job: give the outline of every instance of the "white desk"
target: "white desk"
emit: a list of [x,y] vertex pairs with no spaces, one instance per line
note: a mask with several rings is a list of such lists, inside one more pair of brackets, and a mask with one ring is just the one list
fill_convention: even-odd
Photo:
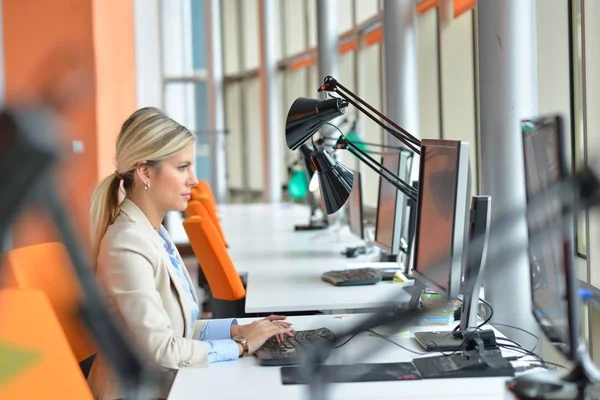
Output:
[[[235,399],[277,399],[294,400],[307,398],[307,387],[303,385],[281,385],[280,369],[276,367],[260,367],[256,358],[250,357],[235,361],[213,364],[206,368],[188,368],[179,370],[169,397],[170,400],[182,400],[204,398]],[[478,400],[507,400],[512,398],[505,388],[504,383],[507,378],[462,378],[458,379],[428,380],[390,382],[348,383],[329,385],[329,399],[384,399],[423,400],[427,399]],[[376,343],[380,350],[365,358],[360,362],[407,362],[418,356],[402,349],[380,338],[364,333],[356,337],[339,349],[334,350],[327,364],[347,364],[355,360],[355,356],[369,346]],[[290,317],[289,321],[299,330],[319,328],[325,326],[337,333],[355,324],[359,319],[364,318],[366,314],[356,314],[342,317],[329,315]],[[416,351],[422,351],[411,336],[399,336],[390,339]],[[431,330],[423,327],[414,330]],[[244,319],[239,323],[248,323]],[[498,331],[496,336],[502,336]]]
[[337,287],[325,282],[320,279],[320,274],[331,269],[345,269],[345,264],[321,264],[317,261],[311,266],[304,261],[299,261],[304,265],[297,267],[298,261],[293,260],[280,267],[290,269],[288,273],[253,272],[247,276],[246,313],[296,311],[309,311],[354,310],[367,309],[390,306],[390,299],[395,299],[395,304],[407,304],[411,296],[403,289],[403,285],[381,282],[375,285],[359,286]]
[[[406,303],[411,297],[398,285],[385,282],[370,286],[336,287],[319,279],[322,273],[331,270],[345,269],[349,263],[365,261],[365,257],[352,259],[344,258],[340,252],[349,246],[356,246],[363,243],[345,227],[337,231],[333,228],[314,231],[294,231],[294,225],[308,221],[309,210],[306,206],[290,204],[232,204],[219,206],[222,226],[230,246],[229,253],[238,273],[247,275],[246,313],[326,310],[331,311],[369,309],[383,306],[393,297],[400,303]],[[170,215],[169,228],[175,244],[188,240],[181,223],[181,216]]]

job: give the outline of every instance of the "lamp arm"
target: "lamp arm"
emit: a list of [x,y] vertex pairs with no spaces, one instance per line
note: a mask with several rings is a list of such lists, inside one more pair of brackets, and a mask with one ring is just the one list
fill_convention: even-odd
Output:
[[[420,151],[414,146],[420,146],[420,141],[404,129],[381,113],[344,86],[331,76],[327,76],[318,91],[331,91],[335,92],[366,115],[372,120],[399,140],[416,153],[420,155]],[[357,103],[359,103],[377,115],[380,119],[375,118],[361,106]],[[391,128],[382,123],[381,118],[397,130]]]
[[415,202],[417,201],[417,193],[415,189],[378,162],[352,143],[348,141],[348,151],[369,167],[408,197]]
[[[385,149],[398,150],[406,150],[406,148],[397,146],[384,145],[375,143],[367,142],[361,140],[360,143],[368,146],[377,147]],[[324,138],[317,139],[317,143],[320,144],[326,140],[338,141],[336,140],[338,139],[331,137],[322,137]]]

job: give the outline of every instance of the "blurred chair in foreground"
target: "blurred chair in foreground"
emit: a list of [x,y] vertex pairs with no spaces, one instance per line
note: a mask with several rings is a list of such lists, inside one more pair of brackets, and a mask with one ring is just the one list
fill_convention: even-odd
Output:
[[85,379],[78,368],[77,361],[48,299],[43,292],[35,290],[24,290],[9,289],[0,291],[0,398],[13,399],[93,399],[92,395]]
[[[2,286],[7,288],[28,289],[34,289],[42,291],[47,297],[61,325],[72,351],[80,365],[85,377],[88,373],[96,353],[96,348],[91,336],[80,317],[78,312],[82,298],[81,289],[76,277],[70,260],[62,243],[52,242],[18,248],[4,253],[3,273],[1,279]],[[44,332],[44,327],[37,328]]]

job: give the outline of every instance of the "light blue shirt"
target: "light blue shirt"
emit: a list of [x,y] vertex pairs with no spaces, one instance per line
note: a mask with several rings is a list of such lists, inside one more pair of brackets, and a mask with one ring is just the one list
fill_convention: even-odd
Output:
[[[234,360],[239,357],[239,348],[236,342],[231,339],[231,325],[237,325],[236,319],[209,320],[204,324],[197,339],[202,341],[206,347],[208,360],[210,363],[222,361]],[[177,256],[176,248],[165,228],[161,226],[159,232],[164,247],[177,273],[184,290],[186,292],[185,299],[191,312],[191,325],[188,330],[192,335],[194,323],[197,319],[199,314],[199,307],[193,296],[191,288],[183,270],[184,267]]]

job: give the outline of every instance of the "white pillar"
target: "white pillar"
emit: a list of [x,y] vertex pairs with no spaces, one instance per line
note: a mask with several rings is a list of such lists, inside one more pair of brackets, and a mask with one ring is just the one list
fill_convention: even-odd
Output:
[[[384,0],[383,24],[384,36],[383,44],[384,48],[384,77],[386,105],[386,115],[414,136],[419,137],[419,107],[418,85],[416,27],[415,25],[416,11],[413,0]],[[391,135],[386,134],[386,144],[401,147],[402,143]]]
[[[526,201],[520,120],[538,114],[536,0],[495,0],[478,2],[477,14],[481,151],[483,193],[492,197],[492,219],[510,210],[525,207]],[[539,330],[531,312],[531,295],[529,266],[527,253],[524,249],[520,254],[515,255],[509,265],[496,266],[490,265],[484,278],[486,297],[494,308],[494,321],[516,326],[534,333]],[[513,234],[523,241],[527,242],[527,226],[524,218],[514,229]],[[521,343],[530,343],[530,339],[525,334],[511,330],[505,331]],[[500,240],[488,245],[501,247],[504,243]]]
[[[405,129],[415,137],[419,137],[419,103],[418,88],[416,26],[416,10],[413,0],[384,0],[383,19],[384,41],[384,80],[386,108],[386,116]],[[414,180],[418,180],[419,172],[419,155],[413,154],[411,170],[405,161],[400,169],[403,175],[408,177],[409,185]],[[400,221],[401,231],[405,238],[408,233],[409,212],[401,213]],[[404,147],[402,142],[386,132],[385,137],[385,144]],[[403,196],[403,210],[406,210],[407,198]]]
[[207,51],[208,87],[209,124],[210,136],[211,171],[211,183],[217,202],[228,202],[227,176],[226,147],[225,119],[224,114],[224,96],[223,79],[224,73],[222,45],[221,10],[221,0],[205,0],[205,7]]
[[259,0],[260,56],[260,64],[259,73],[261,92],[261,109],[263,156],[263,180],[264,184],[263,199],[269,202],[280,202],[282,198],[282,181],[280,164],[283,160],[281,141],[283,136],[281,128],[278,122],[278,115],[281,111],[278,95],[277,78],[277,59],[276,48],[278,35],[277,30],[278,6],[275,0]]
[[[315,82],[315,93],[317,88],[323,81],[326,76],[330,75],[339,80],[338,53],[338,0],[317,0],[317,34],[318,82]],[[323,99],[326,95],[326,92],[322,92]]]

